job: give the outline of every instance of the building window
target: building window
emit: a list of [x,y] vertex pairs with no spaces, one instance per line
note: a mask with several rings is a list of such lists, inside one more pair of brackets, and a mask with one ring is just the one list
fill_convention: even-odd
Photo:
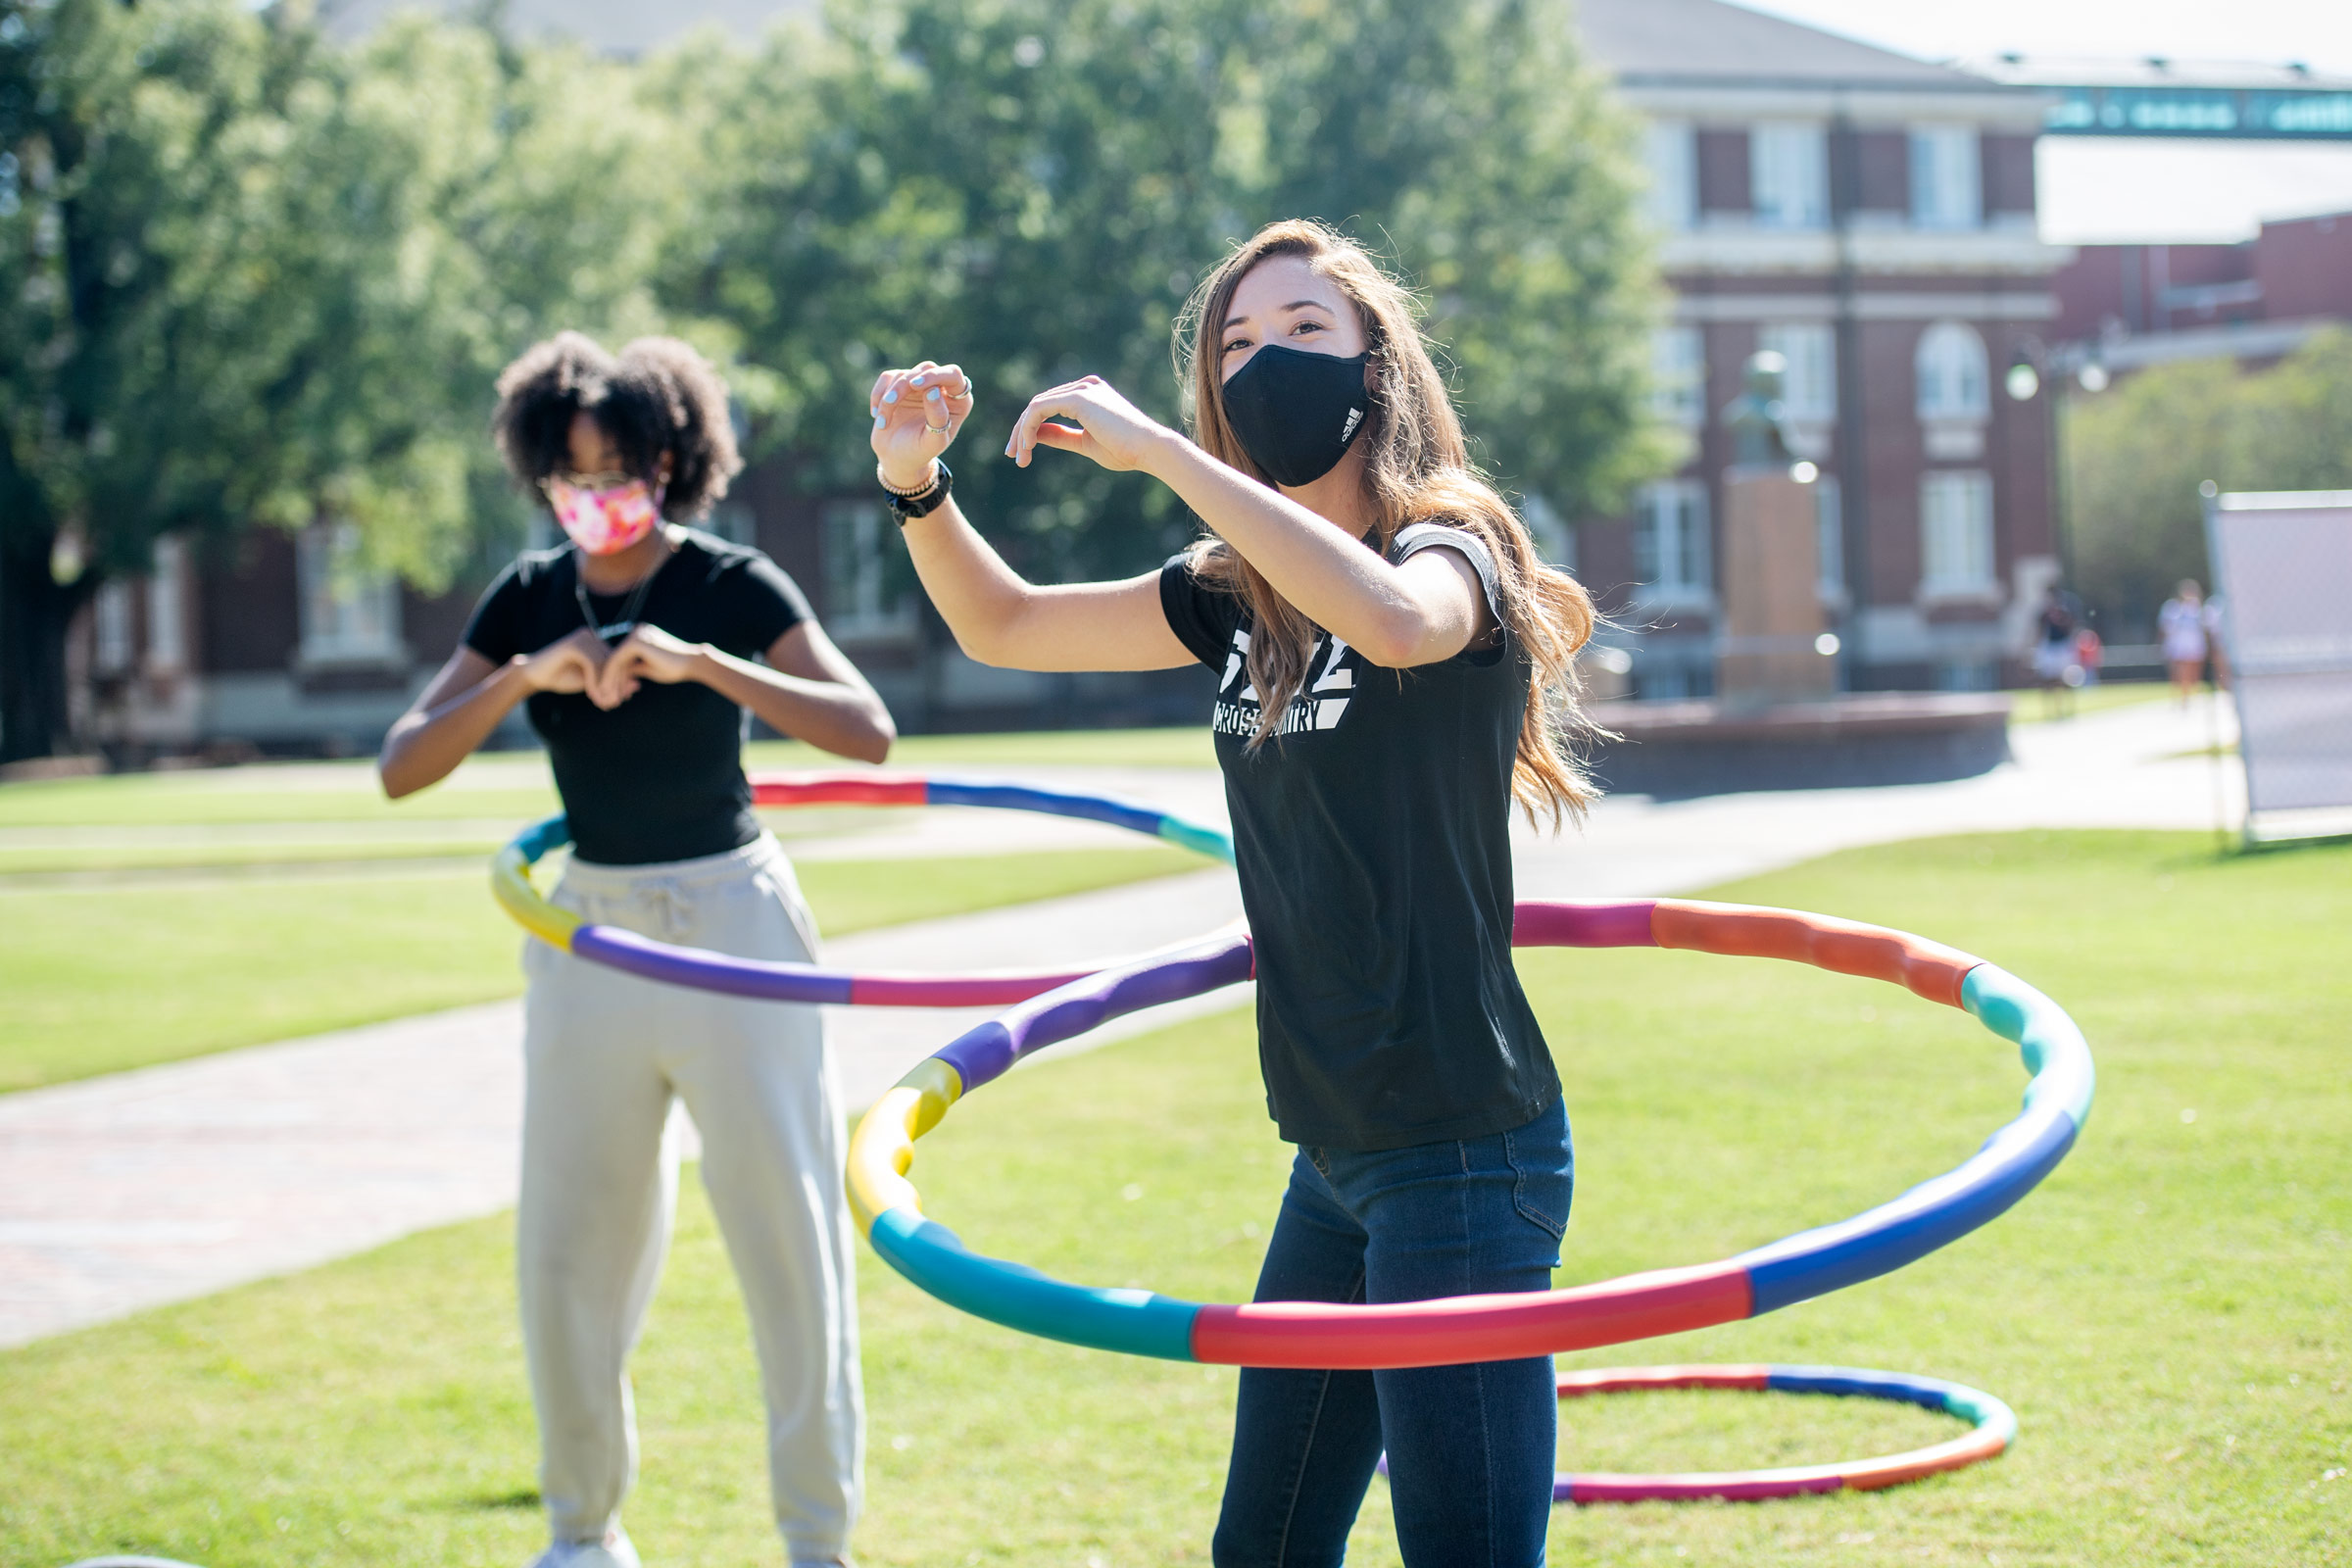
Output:
[[1842,506],[1840,481],[1836,477],[1824,475],[1815,480],[1815,514],[1818,563],[1817,579],[1819,595],[1826,601],[1841,597],[1844,589]]
[[755,547],[757,543],[757,517],[749,507],[731,499],[714,504],[697,525],[730,543],[747,547]]
[[828,504],[822,512],[827,626],[834,636],[854,639],[902,634],[912,629],[911,601],[896,600],[889,593],[885,544],[893,532],[884,508],[876,502],[843,500]]
[[350,523],[318,524],[304,530],[297,538],[297,562],[300,584],[300,660],[305,664],[406,663],[406,652],[400,643],[398,588],[392,575],[365,564],[358,528]]
[[158,541],[154,551],[154,566],[147,585],[147,665],[156,672],[171,672],[184,668],[187,662],[184,612],[187,554],[184,542],[173,537]]
[[93,598],[93,661],[97,673],[103,676],[119,676],[129,671],[133,656],[132,597],[129,585],[122,580],[110,580],[99,588]]
[[1654,328],[1651,339],[1651,372],[1650,409],[1655,416],[1666,422],[1694,429],[1705,421],[1706,366],[1703,332],[1698,326],[1675,325]]
[[1787,418],[1803,423],[1827,424],[1835,420],[1838,404],[1834,328],[1827,324],[1803,323],[1778,323],[1760,328],[1759,348],[1782,355],[1786,363],[1782,398]]
[[1541,560],[1573,575],[1578,569],[1578,534],[1553,507],[1541,495],[1527,494],[1519,510]]
[[1826,143],[1822,126],[1814,122],[1774,122],[1755,124],[1750,135],[1751,198],[1755,222],[1768,227],[1813,229],[1825,226],[1828,219]]
[[1703,483],[1696,480],[1665,480],[1645,485],[1639,494],[1633,538],[1637,573],[1642,583],[1637,596],[1646,604],[1663,607],[1703,605],[1711,599],[1712,579],[1708,495]]
[[1996,592],[1992,493],[1989,475],[1982,470],[1936,470],[1922,476],[1921,511],[1923,569],[1921,591],[1927,597],[1974,596]]
[[1981,226],[1983,214],[1983,188],[1980,162],[1980,137],[1975,127],[1963,125],[1914,126],[1909,137],[1909,168],[1912,222],[1920,228],[1963,229]]
[[1974,329],[1956,320],[1934,323],[1921,336],[1915,355],[1917,416],[1924,421],[1950,420],[1984,421],[1989,415],[1987,360],[1984,343]]
[[1677,232],[1692,228],[1697,214],[1697,180],[1694,127],[1687,122],[1653,121],[1646,127],[1645,148],[1649,181],[1646,204],[1652,220],[1662,231]]

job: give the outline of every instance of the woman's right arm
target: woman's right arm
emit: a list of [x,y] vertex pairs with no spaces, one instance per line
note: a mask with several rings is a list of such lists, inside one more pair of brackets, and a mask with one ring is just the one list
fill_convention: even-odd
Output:
[[[985,664],[1048,671],[1135,670],[1180,667],[1196,662],[1168,625],[1154,572],[1124,580],[1061,585],[1034,585],[1014,571],[974,528],[952,496],[927,515],[906,521],[905,538],[922,585],[967,656]],[[920,487],[973,407],[969,384],[957,368],[926,364],[915,368],[923,400],[875,402],[873,441],[883,478],[902,491]],[[879,400],[887,375],[875,385]]]
[[498,664],[463,644],[387,733],[378,759],[379,779],[387,797],[397,800],[441,780],[480,746],[519,701],[538,691],[585,692],[608,650],[602,641],[585,627],[536,653]]

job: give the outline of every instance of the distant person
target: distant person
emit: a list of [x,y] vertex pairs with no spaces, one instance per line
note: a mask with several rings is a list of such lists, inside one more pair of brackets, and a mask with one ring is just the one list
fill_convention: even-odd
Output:
[[[787,858],[755,816],[740,756],[748,710],[781,731],[840,755],[880,761],[896,736],[883,703],[820,630],[798,585],[764,555],[692,527],[740,468],[723,382],[684,342],[642,338],[616,356],[568,331],[530,349],[500,376],[493,431],[508,467],[561,522],[568,543],[520,555],[479,601],[457,651],[386,737],[378,768],[387,795],[402,798],[446,776],[520,703],[546,746],[574,847],[552,901],[586,919],[737,956],[807,962],[817,937]],[[526,1075],[516,1252],[524,1344],[541,1437],[540,1486],[554,1540],[537,1568],[635,1568],[639,1560],[618,1520],[638,1452],[626,1366],[665,1256],[675,1198],[677,1150],[665,1133],[674,1100],[683,1099],[703,1138],[702,1176],[747,1302],[767,1408],[766,1444],[775,1515],[793,1565],[843,1563],[858,1507],[862,1413],[841,1117],[819,1011],[668,986],[580,960],[535,939],[524,942]]]
[[2103,639],[2093,627],[2085,622],[2076,634],[2076,662],[2081,674],[2081,684],[2085,687],[2097,685],[2103,668],[2104,655]]
[[2225,632],[2226,617],[2224,597],[2216,593],[2205,601],[2203,617],[2213,681],[2217,689],[2227,691],[2231,685],[2231,676],[2229,644]]
[[2051,714],[2071,711],[2073,694],[2084,681],[2078,650],[2084,619],[2078,600],[2055,582],[2048,587],[2037,619],[2037,635],[2033,657],[2034,672],[2045,693]]
[[2185,708],[2203,676],[2210,647],[2207,618],[2199,583],[2192,579],[2183,579],[2178,584],[2176,596],[2165,603],[2159,612],[2158,624],[2161,644],[2180,705]]

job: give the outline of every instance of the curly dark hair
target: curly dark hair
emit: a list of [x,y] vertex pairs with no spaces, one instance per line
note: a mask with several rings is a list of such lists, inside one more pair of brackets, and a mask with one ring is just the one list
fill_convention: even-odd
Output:
[[672,459],[672,471],[663,495],[662,512],[676,521],[697,518],[726,493],[730,478],[743,467],[729,415],[727,388],[715,368],[686,342],[668,336],[634,339],[616,358],[583,333],[565,331],[530,347],[499,375],[492,433],[510,472],[537,498],[539,481],[569,466],[569,430],[576,414],[587,413],[615,447],[628,470],[652,484],[665,453]]

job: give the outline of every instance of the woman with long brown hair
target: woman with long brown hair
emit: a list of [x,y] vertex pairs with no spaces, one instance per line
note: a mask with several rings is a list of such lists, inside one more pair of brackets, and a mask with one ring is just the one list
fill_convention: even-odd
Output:
[[[1198,290],[1178,340],[1191,386],[1191,439],[1149,418],[1096,376],[1051,389],[1027,405],[1004,450],[1024,466],[1046,446],[1158,478],[1207,524],[1210,534],[1155,571],[1123,581],[1039,587],[1014,574],[962,516],[941,457],[973,406],[961,371],[928,362],[880,376],[870,398],[878,469],[924,585],[968,655],[985,662],[1045,670],[1163,668],[1199,662],[1219,673],[1212,722],[1255,949],[1261,1066],[1279,1134],[1299,1149],[1256,1290],[1258,1300],[1392,1301],[1548,1288],[1573,1192],[1573,1163],[1559,1079],[1511,963],[1512,875],[1507,830],[1513,800],[1534,815],[1580,814],[1592,795],[1564,743],[1578,721],[1573,657],[1593,627],[1590,600],[1570,576],[1541,563],[1520,518],[1478,474],[1404,289],[1349,239],[1310,221],[1274,223],[1236,249]],[[1548,1521],[1556,1414],[1549,1358],[1388,1372],[1245,1371],[1214,1558],[1219,1565],[1335,1564],[1385,1444],[1400,1545],[1409,1565],[1540,1563]]]

